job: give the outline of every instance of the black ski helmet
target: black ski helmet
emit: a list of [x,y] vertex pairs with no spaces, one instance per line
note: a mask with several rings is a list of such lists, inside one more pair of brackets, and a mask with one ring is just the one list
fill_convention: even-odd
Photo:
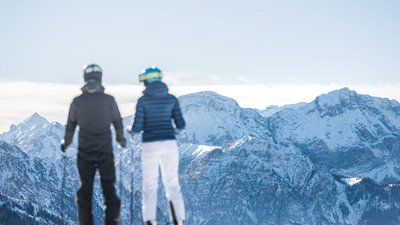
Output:
[[100,66],[96,64],[86,64],[88,65],[84,65],[83,69],[84,73],[84,81],[86,82],[89,80],[95,80],[101,82],[102,80],[102,70]]

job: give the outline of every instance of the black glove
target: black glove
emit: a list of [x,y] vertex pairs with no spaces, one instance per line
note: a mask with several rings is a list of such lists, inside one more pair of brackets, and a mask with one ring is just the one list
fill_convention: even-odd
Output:
[[65,140],[63,138],[60,143],[60,148],[63,153],[65,153],[68,146],[65,144]]
[[124,137],[123,139],[119,141],[119,143],[122,148],[126,148],[126,140]]
[[61,143],[61,146],[60,147],[62,152],[65,153],[67,148],[68,147],[64,144],[66,143]]

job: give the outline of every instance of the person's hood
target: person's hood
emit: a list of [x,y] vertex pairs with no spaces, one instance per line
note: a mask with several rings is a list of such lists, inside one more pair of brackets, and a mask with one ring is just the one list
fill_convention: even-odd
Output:
[[166,84],[160,81],[154,81],[154,82],[147,84],[147,85],[144,91],[143,90],[144,95],[156,97],[169,95],[168,94],[168,88]]
[[82,88],[81,87],[82,92],[91,93],[97,93],[104,92],[105,88],[102,86],[101,82],[100,82],[96,80],[88,80]]

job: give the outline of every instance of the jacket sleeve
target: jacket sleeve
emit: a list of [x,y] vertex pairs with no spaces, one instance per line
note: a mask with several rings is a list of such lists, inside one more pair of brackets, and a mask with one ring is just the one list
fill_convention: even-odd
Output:
[[143,130],[144,118],[144,111],[143,104],[141,99],[139,99],[136,105],[136,111],[133,124],[132,127],[132,133],[138,133],[142,131]]
[[176,99],[175,98],[176,102],[173,109],[173,116],[174,122],[176,126],[177,129],[181,129],[180,130],[185,128],[185,123],[181,110],[179,103],[180,102]]
[[71,144],[73,140],[74,131],[75,131],[77,124],[77,118],[78,114],[77,109],[78,111],[77,105],[77,101],[78,100],[74,99],[70,106],[68,117],[65,134],[64,139],[66,147],[67,146]]
[[120,142],[124,140],[123,127],[122,119],[116,102],[114,98],[112,98],[111,103],[111,117],[112,123],[114,127],[116,134],[116,138],[118,142]]

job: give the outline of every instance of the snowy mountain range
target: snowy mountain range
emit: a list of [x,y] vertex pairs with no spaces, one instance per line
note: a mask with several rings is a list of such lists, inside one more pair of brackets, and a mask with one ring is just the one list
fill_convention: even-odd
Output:
[[[203,92],[186,95],[179,98],[182,110],[187,123],[187,129],[178,136],[180,147],[180,176],[187,212],[187,225],[255,224],[260,225],[399,225],[400,219],[400,104],[393,100],[362,95],[345,88],[316,97],[315,101],[280,107],[270,107],[265,110],[244,109],[239,106],[236,101],[213,92]],[[76,144],[70,147],[64,159],[59,150],[59,142],[62,138],[65,127],[59,123],[48,121],[36,113],[17,125],[11,125],[10,130],[0,135],[0,224],[62,224],[63,212],[65,224],[77,224],[76,216],[75,193],[79,184],[76,168]],[[141,198],[140,143],[129,143],[130,149],[115,149],[117,176],[121,181],[117,185],[123,199],[122,224],[128,224],[129,216],[130,173],[132,169],[131,150],[134,150],[134,217],[136,224],[140,224],[141,218],[140,206]],[[96,221],[99,225],[102,220],[102,193],[97,179],[94,206]],[[158,218],[160,224],[167,224],[166,200],[160,187]],[[131,116],[124,118],[124,124],[130,124],[132,120]],[[66,180],[63,184],[63,175]]]

